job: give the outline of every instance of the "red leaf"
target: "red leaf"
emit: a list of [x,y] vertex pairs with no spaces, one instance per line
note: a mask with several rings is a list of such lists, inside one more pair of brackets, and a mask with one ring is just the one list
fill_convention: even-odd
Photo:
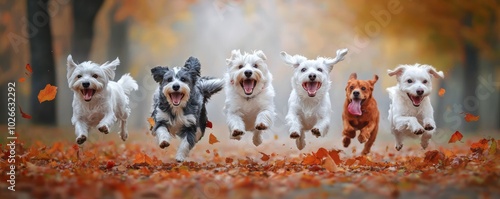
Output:
[[18,82],[19,81],[21,83],[25,82],[26,78],[23,77],[19,78]]
[[115,162],[111,160],[109,160],[106,165],[106,168],[109,169],[113,168],[115,166]]
[[460,140],[464,137],[463,136],[459,131],[456,131],[451,137],[449,141],[449,143],[455,143],[457,141],[462,141]]
[[263,156],[261,158],[262,161],[268,161],[270,158],[270,156],[262,152],[260,152]]
[[28,119],[32,119],[32,116],[23,112],[21,107],[19,105],[20,114],[21,112],[22,117]]
[[472,143],[470,150],[473,152],[482,154],[484,150],[486,150],[488,148],[488,144],[489,140],[484,138],[479,141],[474,143]]
[[465,121],[470,122],[474,122],[479,120],[480,116],[478,116],[468,113],[464,113],[465,115],[464,117]]
[[28,63],[28,65],[27,63],[25,67],[28,72],[31,73],[33,72],[32,69],[31,65]]
[[328,151],[324,148],[319,148],[316,154],[316,158],[320,159],[320,160],[325,157],[328,156]]
[[213,126],[211,121],[207,120],[206,125],[207,128],[212,128]]
[[340,157],[339,156],[340,150],[332,150],[328,152],[329,155],[337,165],[341,163]]

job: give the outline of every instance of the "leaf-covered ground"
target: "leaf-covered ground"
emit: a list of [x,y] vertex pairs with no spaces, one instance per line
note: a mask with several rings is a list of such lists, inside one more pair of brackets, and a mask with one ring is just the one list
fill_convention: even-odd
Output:
[[[17,163],[16,192],[7,191],[7,176],[1,174],[0,191],[1,198],[20,196],[40,198],[327,198],[331,197],[350,198],[494,198],[500,198],[500,152],[497,148],[500,143],[492,138],[472,138],[442,147],[435,146],[428,150],[419,149],[417,145],[406,146],[401,153],[392,148],[392,142],[375,142],[380,146],[367,156],[359,156],[360,152],[352,148],[342,150],[325,147],[302,153],[291,146],[283,146],[275,136],[276,142],[265,142],[263,146],[255,147],[246,143],[226,140],[219,137],[220,142],[209,144],[209,134],[198,144],[192,152],[188,162],[176,163],[174,158],[176,146],[175,142],[168,150],[162,150],[154,144],[154,139],[149,135],[144,140],[122,142],[117,139],[99,139],[104,136],[93,133],[90,140],[81,148],[69,141],[36,141],[22,142],[17,145]],[[4,174],[9,170],[7,146],[2,145],[2,157],[0,161],[0,172]],[[54,137],[46,139],[58,140]]]

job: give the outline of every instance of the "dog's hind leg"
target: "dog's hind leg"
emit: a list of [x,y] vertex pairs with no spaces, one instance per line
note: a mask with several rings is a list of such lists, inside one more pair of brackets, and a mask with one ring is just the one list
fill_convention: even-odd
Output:
[[127,123],[126,119],[122,119],[120,123],[121,123],[120,126],[120,130],[119,134],[122,140],[125,141],[126,141],[126,140],[128,137],[128,132],[126,128],[126,123]]
[[422,134],[421,141],[421,145],[424,150],[428,147],[429,141],[432,137],[433,131],[431,132],[426,132]]
[[301,150],[304,148],[305,148],[306,144],[305,139],[305,134],[306,133],[302,132],[300,133],[300,137],[296,139],[296,144],[298,149]]
[[398,131],[394,129],[391,129],[392,134],[395,136],[396,142],[395,148],[398,152],[399,151],[402,149],[403,145],[403,141],[404,137],[403,132]]
[[[367,141],[364,146],[364,148],[362,152],[363,155],[366,155],[371,152],[370,151],[373,144],[376,139],[376,138],[378,131],[378,125],[375,125],[371,132],[367,132],[369,133],[369,137]],[[358,137],[359,140],[359,136],[361,136],[363,132],[363,129]]]
[[350,144],[352,139],[356,136],[356,129],[353,128],[350,124],[348,120],[344,119],[343,120],[343,128],[344,128],[342,133],[343,135],[343,146],[347,148]]
[[258,131],[254,131],[253,134],[253,143],[255,146],[259,146],[262,142],[262,131],[256,130]]

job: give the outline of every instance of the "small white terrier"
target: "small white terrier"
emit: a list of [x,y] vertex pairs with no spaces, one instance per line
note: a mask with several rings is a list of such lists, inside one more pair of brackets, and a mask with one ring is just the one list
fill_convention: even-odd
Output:
[[445,78],[442,71],[437,72],[433,66],[416,64],[414,65],[401,65],[393,70],[388,70],[388,75],[392,76],[396,75],[398,85],[386,89],[392,102],[390,106],[388,118],[391,125],[391,133],[395,136],[396,142],[395,148],[399,151],[403,146],[403,140],[405,136],[417,138],[421,134],[421,146],[426,149],[433,134],[435,132],[436,126],[433,116],[433,108],[431,104],[430,97],[428,97],[432,90],[432,77],[439,78]]
[[128,74],[123,75],[118,82],[113,81],[115,74],[115,69],[120,63],[118,58],[110,63],[107,62],[101,65],[88,61],[79,64],[75,64],[70,54],[67,59],[67,76],[69,87],[74,93],[72,106],[73,110],[72,123],[75,127],[76,141],[78,144],[82,144],[86,141],[90,127],[97,127],[100,132],[107,134],[112,126],[118,119],[121,125],[119,135],[124,142],[127,138],[128,134],[126,127],[126,121],[130,113],[129,102],[129,96],[131,91],[139,89],[136,81]]
[[330,123],[331,104],[329,95],[329,91],[331,82],[329,76],[329,74],[335,64],[343,60],[348,51],[347,49],[338,49],[336,55],[334,59],[319,57],[314,60],[310,60],[300,55],[290,56],[285,52],[281,52],[280,54],[285,63],[294,68],[294,74],[291,79],[292,89],[288,102],[289,108],[286,118],[290,134],[290,138],[296,139],[296,144],[299,150],[302,150],[306,145],[304,132],[310,130],[315,137],[323,136],[328,132]]
[[225,75],[225,80],[226,84],[225,88],[226,98],[224,110],[227,118],[227,122],[230,132],[230,138],[240,140],[242,135],[247,131],[253,132],[253,143],[257,146],[262,143],[262,139],[261,134],[272,126],[275,115],[275,108],[273,100],[275,95],[274,89],[272,85],[272,76],[265,62],[266,58],[265,54],[259,50],[252,53],[247,53],[241,54],[239,50],[232,50],[231,57],[227,60],[228,69]]

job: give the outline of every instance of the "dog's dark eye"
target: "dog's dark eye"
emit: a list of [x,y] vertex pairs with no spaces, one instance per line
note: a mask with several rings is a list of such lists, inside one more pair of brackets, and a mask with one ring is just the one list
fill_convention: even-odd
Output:
[[301,72],[305,72],[307,69],[306,68],[302,68],[301,71]]
[[82,77],[81,75],[77,75],[77,77],[78,79]]
[[350,86],[350,90],[353,90],[354,88],[354,86]]
[[179,79],[183,82],[185,82],[187,80],[184,78]]
[[364,91],[365,89],[366,91],[366,87],[365,87],[360,88]]
[[94,78],[98,78],[98,75],[97,74],[93,74],[92,77]]
[[412,83],[414,82],[410,79],[408,79],[407,81],[408,83]]
[[429,81],[426,80],[424,80],[423,83],[425,84]]
[[321,68],[316,69],[320,72],[323,72],[323,69]]
[[256,64],[255,63],[253,67],[255,68],[258,68],[258,65]]
[[238,67],[239,69],[243,68],[243,65],[239,65]]
[[167,80],[167,82],[172,82],[173,78],[171,77],[170,76]]

